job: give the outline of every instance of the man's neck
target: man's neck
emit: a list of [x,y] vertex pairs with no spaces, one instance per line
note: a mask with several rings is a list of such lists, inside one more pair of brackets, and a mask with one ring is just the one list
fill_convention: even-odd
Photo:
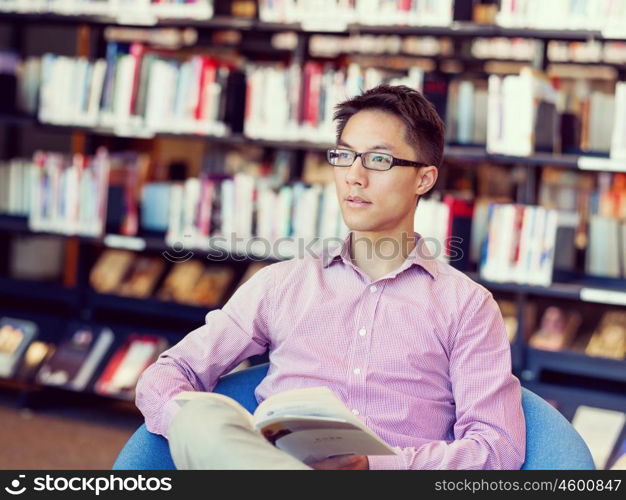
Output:
[[400,267],[414,248],[416,244],[412,227],[389,232],[371,232],[353,231],[351,239],[350,256],[354,264],[365,273],[374,281]]

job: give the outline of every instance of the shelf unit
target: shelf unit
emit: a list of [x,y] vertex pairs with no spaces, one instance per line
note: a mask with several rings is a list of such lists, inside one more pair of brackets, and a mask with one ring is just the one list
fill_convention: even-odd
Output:
[[[456,21],[449,27],[383,26],[349,24],[345,31],[307,30],[299,24],[266,23],[253,19],[241,19],[219,16],[209,20],[161,20],[157,26],[192,27],[201,33],[214,30],[237,30],[243,33],[259,33],[266,37],[276,32],[293,31],[300,41],[292,57],[301,62],[308,58],[307,40],[314,34],[360,34],[442,36],[451,37],[459,48],[475,37],[532,38],[538,42],[538,57],[534,64],[543,67],[547,65],[546,43],[551,40],[574,41],[597,40],[611,40],[598,31],[540,30],[481,25],[462,20]],[[573,352],[546,352],[533,349],[526,345],[520,333],[511,346],[514,370],[526,386],[545,397],[557,399],[566,398],[626,412],[626,397],[592,387],[572,387],[566,383],[556,382],[554,375],[548,382],[542,379],[543,374],[601,379],[607,384],[626,382],[626,362],[592,357]],[[50,284],[33,284],[0,277],[0,295],[60,302],[73,309],[80,318],[89,319],[102,310],[179,320],[189,323],[200,323],[209,309],[184,305],[98,294],[88,289],[84,268],[77,285],[72,287]],[[561,168],[609,172],[626,172],[626,162],[611,161],[607,156],[537,153],[527,158],[488,153],[484,147],[448,145],[445,152],[446,159],[473,163],[488,162],[525,167],[529,171],[528,185],[518,202],[533,203],[535,171],[545,165],[556,166]],[[521,312],[528,301],[535,297],[573,301],[589,300],[588,289],[597,292],[591,295],[593,302],[615,306],[626,306],[626,297],[619,294],[626,289],[626,282],[557,281],[548,287],[488,282],[481,279],[477,273],[467,273],[470,277],[495,293],[512,294],[518,306],[520,332],[524,332],[526,326]],[[16,32],[14,38],[19,49],[22,28],[39,23],[92,29],[98,38],[104,26],[119,24],[117,18],[98,16],[69,16],[54,14],[30,14],[2,13],[0,24],[10,22]],[[330,145],[299,141],[272,141],[247,138],[241,134],[219,137],[159,133],[155,136],[199,137],[211,142],[234,146],[251,144],[270,149],[287,149],[297,151],[323,151]],[[116,136],[114,129],[44,124],[29,116],[0,115],[0,123],[12,128],[32,126],[46,130],[85,135]],[[24,219],[0,216],[0,233],[31,234]],[[168,248],[162,238],[151,236],[136,238],[145,251],[161,252]],[[112,245],[106,238],[67,237],[77,242],[80,248]],[[210,252],[195,251],[205,257],[210,257]],[[617,68],[622,76],[626,68],[622,65]],[[129,26],[151,27],[137,23]],[[138,135],[139,140],[152,138]]]
[[309,28],[299,23],[280,23],[266,22],[255,19],[239,18],[219,15],[207,20],[189,19],[160,19],[157,24],[142,23],[138,20],[126,22],[115,17],[82,15],[66,15],[51,13],[34,14],[26,13],[2,12],[2,17],[7,21],[14,23],[41,23],[73,25],[77,24],[98,25],[119,25],[137,27],[165,26],[170,27],[191,27],[199,29],[229,29],[273,32],[292,31],[300,33],[321,34],[335,34],[342,35],[348,33],[387,34],[404,36],[414,35],[461,37],[487,37],[530,38],[544,40],[582,41],[587,40],[620,40],[612,36],[607,36],[598,30],[573,30],[518,28],[479,24],[469,21],[453,21],[450,26],[406,26],[400,25],[382,26],[354,23],[349,23],[342,29]]
[[[444,157],[449,160],[457,160],[471,163],[488,162],[509,165],[521,165],[529,167],[541,168],[546,165],[574,170],[604,172],[626,172],[626,160],[611,159],[607,154],[554,154],[539,152],[524,157],[490,153],[482,146],[446,145],[444,152]],[[314,152],[322,152],[331,147],[332,143],[319,143],[304,141],[270,140],[250,138],[242,134],[233,134],[224,136],[166,133],[161,132],[153,134],[120,135],[112,128],[52,124],[38,121],[36,117],[0,114],[0,123],[12,126],[34,126],[44,130],[69,132],[78,131],[94,135],[150,140],[159,137],[174,137],[192,139],[200,138],[208,142],[233,146],[244,145],[253,145],[270,149],[281,149]]]

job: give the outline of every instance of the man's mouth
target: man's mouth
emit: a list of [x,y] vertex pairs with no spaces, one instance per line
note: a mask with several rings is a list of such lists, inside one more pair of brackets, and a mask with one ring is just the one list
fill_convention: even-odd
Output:
[[357,196],[348,196],[347,198],[346,196],[346,201],[349,206],[358,207],[371,205],[372,203],[369,201],[361,197]]

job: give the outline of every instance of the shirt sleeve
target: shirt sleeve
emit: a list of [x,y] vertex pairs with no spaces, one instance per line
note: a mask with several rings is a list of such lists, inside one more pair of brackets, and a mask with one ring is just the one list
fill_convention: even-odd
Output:
[[453,427],[454,441],[433,441],[416,448],[397,448],[396,456],[368,456],[371,469],[520,469],[525,459],[525,422],[521,401],[521,387],[519,381],[511,372],[511,361],[510,346],[499,307],[490,293],[476,293],[465,310],[451,348],[449,363],[451,385],[456,408],[456,422]]
[[135,403],[145,418],[146,426],[149,431],[166,437],[169,424],[178,410],[178,404],[171,399],[182,391],[212,391],[221,375],[228,372],[248,357],[264,353],[270,342],[268,333],[272,310],[271,305],[273,286],[273,274],[271,265],[259,270],[236,291],[222,308],[213,310],[206,315],[205,324],[187,334],[181,341],[161,354],[157,360],[144,371],[137,383]]

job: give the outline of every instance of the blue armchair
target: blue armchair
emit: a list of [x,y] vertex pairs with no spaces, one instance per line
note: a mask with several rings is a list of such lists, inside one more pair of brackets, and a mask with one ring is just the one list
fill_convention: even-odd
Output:
[[[522,392],[522,403],[526,421],[527,442],[526,447],[526,459],[522,469],[528,470],[537,469],[594,469],[594,463],[588,448],[583,440],[570,424],[558,411],[537,395],[523,387]],[[143,424],[134,433],[121,451],[113,466],[113,470],[174,470],[175,466],[171,458],[167,440],[161,436],[150,433]],[[254,395],[254,390],[267,373],[268,364],[257,366],[222,377],[216,387],[215,392],[227,395],[237,400],[249,411],[253,412],[257,405]]]

